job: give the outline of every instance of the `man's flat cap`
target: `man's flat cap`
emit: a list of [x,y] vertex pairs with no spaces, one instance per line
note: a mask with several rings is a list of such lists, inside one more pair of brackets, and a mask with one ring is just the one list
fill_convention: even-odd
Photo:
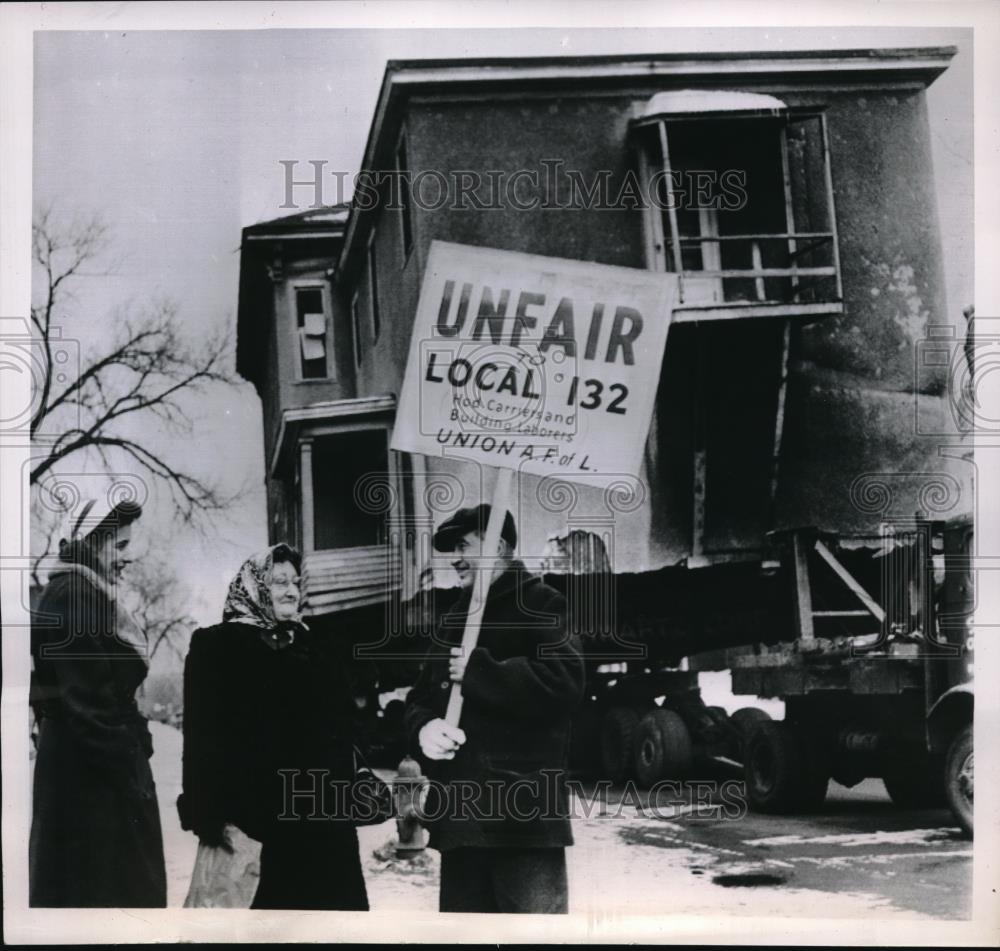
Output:
[[[491,505],[483,503],[478,506],[460,509],[438,527],[433,538],[433,544],[436,552],[452,552],[457,541],[471,531],[480,532],[485,535],[491,509]],[[508,510],[505,515],[500,536],[509,543],[512,548],[516,547],[517,539],[516,526],[512,515]]]

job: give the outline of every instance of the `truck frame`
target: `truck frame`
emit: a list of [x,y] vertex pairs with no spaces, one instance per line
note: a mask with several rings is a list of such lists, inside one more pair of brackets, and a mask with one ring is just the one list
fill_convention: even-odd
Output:
[[[881,561],[877,599],[844,561],[850,540],[833,538],[811,531],[794,531],[774,539],[781,558],[790,568],[797,625],[796,639],[771,646],[727,650],[734,692],[784,700],[785,720],[757,724],[747,737],[743,756],[748,802],[754,810],[787,812],[817,807],[824,800],[830,778],[849,787],[868,777],[881,777],[893,802],[902,807],[949,806],[965,832],[972,834],[973,790],[973,713],[971,613],[975,603],[971,566],[972,526],[966,518],[947,523],[918,520],[882,534],[874,560]],[[839,599],[818,598],[816,576],[825,571],[840,582]]]
[[[869,777],[881,777],[892,800],[901,807],[950,806],[962,828],[971,835],[973,793],[971,612],[974,606],[971,521],[965,517],[946,522],[917,518],[888,525],[876,536],[843,536],[807,528],[772,534],[762,560],[741,565],[667,569],[651,581],[659,595],[658,618],[636,620],[636,595],[619,576],[610,582],[625,590],[615,613],[619,630],[631,624],[632,647],[643,652],[630,660],[620,637],[610,649],[588,651],[587,699],[577,716],[571,760],[576,768],[618,782],[634,777],[642,784],[691,778],[697,769],[720,760],[743,770],[749,804],[755,810],[776,813],[815,809],[823,802],[831,779],[850,787]],[[759,707],[749,706],[732,713],[705,704],[698,687],[698,671],[730,669],[733,693],[785,701],[785,720],[777,722]],[[574,582],[592,597],[601,580],[592,574]],[[574,580],[555,576],[552,581],[571,594]],[[685,592],[690,606],[675,605]]]

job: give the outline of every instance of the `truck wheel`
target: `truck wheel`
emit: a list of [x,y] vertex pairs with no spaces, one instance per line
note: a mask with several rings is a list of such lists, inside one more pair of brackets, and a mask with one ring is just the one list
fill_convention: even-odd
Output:
[[768,813],[787,813],[816,807],[824,800],[829,780],[829,773],[821,756],[789,723],[765,721],[758,724],[747,743],[744,769],[748,802],[757,811]]
[[888,766],[882,778],[887,792],[894,805],[902,809],[938,808],[946,805],[943,771],[940,760],[932,760],[922,757],[914,763],[895,763]]
[[635,754],[635,765],[637,777],[642,785],[650,786],[662,779],[684,779],[690,775],[693,763],[692,744],[690,734],[682,718],[672,710],[656,709],[647,713],[640,722]]
[[973,726],[969,724],[959,731],[950,745],[946,756],[944,776],[945,780],[945,789],[948,805],[965,833],[971,837],[973,833]]
[[753,707],[744,707],[736,710],[729,718],[730,722],[737,732],[739,738],[737,748],[733,750],[734,758],[743,761],[746,744],[750,736],[759,723],[771,721],[770,715],[762,709]]
[[601,733],[601,764],[603,776],[615,783],[622,783],[630,775],[634,753],[635,739],[639,723],[639,716],[632,708],[616,707],[609,710],[604,716]]
[[771,721],[772,719],[768,713],[760,708],[750,707],[745,707],[737,710],[731,715],[730,720],[744,735],[748,737],[759,723]]

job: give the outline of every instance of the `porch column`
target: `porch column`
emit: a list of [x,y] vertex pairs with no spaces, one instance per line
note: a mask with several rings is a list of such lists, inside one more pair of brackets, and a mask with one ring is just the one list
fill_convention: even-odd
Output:
[[300,444],[300,482],[301,502],[300,509],[302,522],[301,531],[303,554],[309,553],[315,550],[315,532],[313,486],[312,455],[312,440],[303,440]]

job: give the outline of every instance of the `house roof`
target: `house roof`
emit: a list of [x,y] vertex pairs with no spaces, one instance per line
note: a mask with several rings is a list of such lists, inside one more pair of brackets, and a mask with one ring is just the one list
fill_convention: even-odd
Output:
[[[798,86],[819,81],[828,85],[868,83],[873,86],[927,86],[946,69],[957,50],[951,45],[938,47],[686,53],[515,58],[396,60],[388,61],[361,163],[362,170],[376,170],[387,166],[401,121],[405,99],[415,93],[454,92],[459,86],[475,90],[516,90],[520,85],[539,90],[563,87],[630,86],[658,84],[666,88],[725,87],[756,85]],[[338,267],[343,274],[350,271],[359,233],[370,209],[351,206]]]
[[284,238],[308,236],[315,232],[327,237],[342,232],[348,218],[350,206],[347,202],[334,205],[312,208],[252,225],[243,229],[243,240],[257,240],[280,237]]
[[239,374],[259,388],[262,377],[265,344],[261,337],[273,296],[269,270],[287,255],[298,257],[322,256],[328,258],[332,267],[338,255],[349,213],[346,203],[305,210],[245,227],[242,232],[237,327],[236,368]]

